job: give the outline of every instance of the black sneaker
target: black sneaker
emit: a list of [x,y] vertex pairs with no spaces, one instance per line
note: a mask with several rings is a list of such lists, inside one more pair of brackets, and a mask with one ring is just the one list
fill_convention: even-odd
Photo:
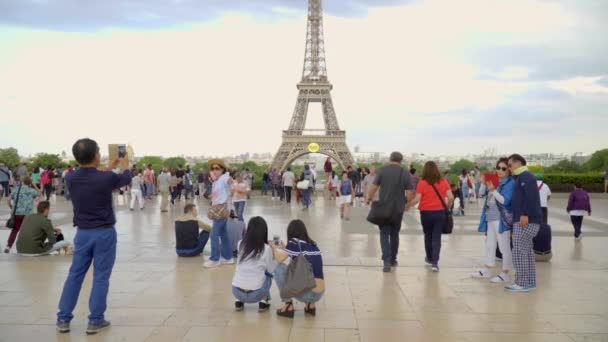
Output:
[[384,262],[384,265],[382,271],[385,273],[387,273],[391,271],[391,263],[389,262]]
[[56,327],[57,325],[57,331],[60,333],[66,333],[70,332],[70,322],[57,321]]
[[395,260],[391,262],[391,266],[393,267],[397,267],[398,266],[398,262],[399,261]]
[[264,300],[259,302],[259,307],[258,312],[260,312],[260,313],[268,311],[270,307],[270,304],[268,300]]
[[235,309],[238,313],[239,312],[244,310],[244,303],[240,301],[235,301]]
[[86,333],[88,335],[92,335],[96,334],[101,331],[109,327],[110,327],[111,323],[108,321],[104,320],[102,323],[98,324],[93,324],[89,323],[87,328]]

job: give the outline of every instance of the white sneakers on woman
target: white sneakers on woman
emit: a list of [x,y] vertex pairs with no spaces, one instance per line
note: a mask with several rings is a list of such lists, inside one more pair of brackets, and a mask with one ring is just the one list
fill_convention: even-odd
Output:
[[511,281],[509,275],[503,272],[498,275],[494,277],[492,277],[491,272],[489,269],[481,269],[471,274],[471,277],[479,279],[487,279],[491,278],[490,281],[492,283],[506,283]]

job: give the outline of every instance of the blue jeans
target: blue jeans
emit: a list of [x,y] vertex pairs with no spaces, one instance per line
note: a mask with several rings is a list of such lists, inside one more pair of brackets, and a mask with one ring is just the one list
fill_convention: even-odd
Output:
[[153,183],[145,183],[145,193],[144,197],[148,198],[153,196],[155,191],[155,188]]
[[247,201],[241,201],[239,202],[234,202],[235,211],[239,221],[244,222],[244,218],[243,215]]
[[[5,197],[9,197],[10,192],[9,187],[9,181],[2,181],[0,184],[2,192],[1,196],[2,195]],[[2,172],[1,170],[0,172]]]
[[224,220],[213,221],[212,229],[210,239],[211,237],[211,255],[209,259],[213,261],[219,261],[220,256],[226,260],[230,260],[233,256],[230,239],[229,240],[227,229],[227,219],[222,219]]
[[307,208],[310,206],[311,202],[311,188],[307,188],[309,189],[301,190],[302,202],[303,206]]
[[392,222],[386,224],[379,227],[380,233],[380,242],[382,253],[382,260],[386,263],[390,263],[396,261],[399,247],[400,238],[399,234],[403,217],[403,213],[401,213],[393,218]]
[[59,304],[58,321],[69,322],[73,319],[73,311],[76,306],[84,278],[92,262],[94,267],[93,284],[89,300],[89,307],[90,311],[89,322],[95,325],[101,324],[104,320],[110,276],[115,262],[117,237],[116,230],[112,228],[78,229],[74,242],[74,253],[72,263],[63,290]]
[[176,252],[178,256],[183,257],[192,257],[199,256],[203,251],[209,239],[210,233],[204,230],[200,232],[198,239],[198,243],[196,247],[192,249],[176,249]]
[[440,258],[441,240],[442,231],[447,221],[447,216],[445,210],[440,210],[438,211],[422,211],[420,212],[425,241],[425,248],[426,258],[430,261],[432,265],[437,266]]
[[261,194],[263,195],[267,195],[268,191],[269,186],[270,188],[270,183],[266,181],[262,181],[262,185]]
[[[324,292],[313,292],[312,290],[307,292],[294,298],[297,300],[304,303],[315,303],[321,300],[323,296]],[[285,274],[287,270],[287,265],[281,263],[275,268],[274,275],[275,281],[279,289],[283,288],[285,284]],[[285,301],[292,299],[290,298],[281,298]]]
[[255,303],[259,302],[263,300],[270,299],[270,290],[272,283],[272,275],[266,273],[266,278],[261,288],[250,292],[246,292],[242,289],[232,286],[232,292],[236,299],[241,302],[246,303]]
[[476,198],[479,198],[479,193],[481,185],[481,182],[476,182],[474,186],[475,186],[475,194]]

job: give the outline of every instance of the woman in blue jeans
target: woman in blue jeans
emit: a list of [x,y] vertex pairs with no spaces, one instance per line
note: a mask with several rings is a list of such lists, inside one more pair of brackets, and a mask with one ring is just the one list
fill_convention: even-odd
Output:
[[304,209],[308,209],[311,204],[311,194],[313,189],[313,185],[314,177],[311,170],[309,165],[305,165],[305,169],[301,177],[300,181],[305,181],[305,180],[309,182],[309,185],[307,189],[303,189],[301,190],[302,200],[302,204]]
[[[292,220],[288,226],[287,232],[288,244],[280,242],[280,246],[273,246],[275,260],[279,263],[276,267],[274,274],[276,284],[280,290],[285,286],[285,276],[288,266],[282,263],[289,257],[294,258],[302,254],[311,265],[315,280],[316,287],[309,291],[301,294],[295,297],[298,301],[305,303],[305,314],[316,316],[316,308],[315,304],[322,298],[325,290],[325,286],[323,270],[323,263],[321,253],[315,242],[308,235],[305,224],[300,220]],[[283,317],[290,318],[294,318],[295,310],[292,298],[282,298],[285,304],[282,308],[277,310],[277,315]]]
[[425,264],[430,265],[433,272],[439,272],[438,264],[440,255],[441,243],[441,235],[447,220],[448,211],[444,208],[450,208],[454,198],[449,183],[442,177],[435,162],[430,161],[425,164],[421,178],[417,186],[415,199],[407,204],[407,210],[419,203],[419,207],[425,240],[425,253],[426,251]]
[[269,310],[270,290],[272,283],[272,273],[275,269],[276,263],[274,259],[273,249],[268,244],[268,230],[266,221],[260,217],[253,217],[249,222],[244,238],[238,244],[237,248],[238,252],[236,268],[232,283],[232,292],[236,299],[235,304],[236,311],[244,311],[244,303],[258,303],[259,308],[258,312],[264,312]]
[[[210,238],[211,242],[211,255],[208,260],[204,263],[204,267],[210,268],[219,266],[225,264],[234,264],[233,255],[227,229],[227,215],[226,218],[216,218],[213,222]],[[233,180],[227,170],[223,160],[215,159],[208,162],[213,180],[211,200],[212,207],[218,206],[224,206],[228,213],[228,202],[230,198],[231,187]]]

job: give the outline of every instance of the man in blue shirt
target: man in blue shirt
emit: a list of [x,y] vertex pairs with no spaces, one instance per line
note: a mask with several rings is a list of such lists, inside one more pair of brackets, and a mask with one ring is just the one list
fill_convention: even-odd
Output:
[[98,170],[100,159],[99,147],[94,140],[86,138],[77,141],[73,146],[72,151],[75,158],[80,165],[79,169],[69,173],[66,177],[66,185],[72,198],[74,217],[73,221],[78,230],[74,240],[74,252],[72,264],[61,296],[57,321],[57,328],[60,333],[66,333],[70,331],[70,322],[73,318],[73,311],[76,305],[83,281],[92,262],[94,266],[93,281],[89,304],[90,313],[87,334],[95,334],[105,328],[109,327],[110,323],[104,319],[110,276],[115,262],[117,237],[114,225],[116,221],[113,208],[112,195],[113,190],[128,185],[131,180],[131,174],[127,160],[123,158],[112,161],[108,168],[112,170],[119,166],[123,174],[118,174],[111,171],[102,171]]
[[533,248],[533,240],[539,232],[543,219],[540,203],[540,197],[537,185],[537,179],[528,170],[526,161],[521,155],[515,154],[509,157],[509,166],[516,182],[512,198],[513,220],[513,261],[516,272],[516,278],[514,284],[505,287],[506,290],[514,292],[525,292],[536,289],[536,275],[535,258]]

